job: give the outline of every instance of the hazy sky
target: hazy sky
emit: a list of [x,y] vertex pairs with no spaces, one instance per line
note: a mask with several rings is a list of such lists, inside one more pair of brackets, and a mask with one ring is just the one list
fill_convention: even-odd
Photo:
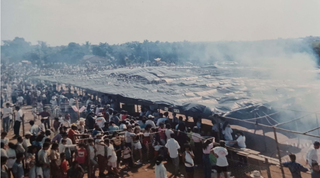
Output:
[[292,38],[308,36],[320,36],[320,0],[191,0],[94,0],[1,0],[1,30],[2,40],[12,40],[15,36],[22,37],[35,44],[38,40],[45,41],[50,45],[64,45],[70,42],[84,43],[88,41],[94,44],[101,42],[107,42],[112,44],[130,41],[142,41],[146,39],[153,41],[181,41],[185,40],[192,41],[239,41],[285,38]]

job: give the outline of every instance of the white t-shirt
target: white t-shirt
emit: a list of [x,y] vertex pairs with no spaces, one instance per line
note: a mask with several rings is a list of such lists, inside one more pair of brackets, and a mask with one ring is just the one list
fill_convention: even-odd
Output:
[[105,124],[106,121],[104,117],[99,117],[95,119],[95,123],[101,128],[103,128]]
[[[13,157],[17,158],[16,157],[16,151],[13,149],[9,148],[7,151],[7,154],[8,158]],[[7,163],[7,167],[10,168],[12,168],[13,164],[15,163],[16,159],[8,159]]]
[[237,141],[239,147],[242,148],[246,148],[245,139],[246,141],[245,136],[240,135],[237,139],[236,141]]
[[12,115],[13,113],[12,108],[3,108],[3,118],[9,117],[11,113]]
[[17,98],[18,102],[22,103],[24,99],[22,96],[20,96]]
[[69,106],[73,106],[73,105],[75,101],[73,98],[70,98],[69,102]]
[[197,143],[201,142],[203,138],[199,133],[192,133],[192,140]]
[[104,145],[97,143],[95,145],[96,151],[96,155],[98,155],[105,156],[105,145]]
[[114,149],[113,145],[111,145],[106,149],[108,149],[107,154],[108,157],[111,156],[109,160],[107,161],[112,162],[116,162],[117,161],[117,157],[115,152]]
[[15,121],[17,121],[21,122],[22,121],[21,118],[23,115],[23,114],[22,110],[18,110],[20,111],[17,111],[16,116],[15,120],[16,119]]
[[228,166],[228,162],[226,157],[228,154],[228,152],[226,148],[218,146],[218,147],[213,148],[214,153],[218,155],[217,161],[216,165],[220,167],[224,167]]
[[[193,167],[194,165],[194,161],[191,156],[188,152],[185,152],[185,161],[192,164],[192,165],[185,163],[185,166],[188,167]],[[192,151],[191,152],[192,154]]]
[[132,137],[136,135],[135,134],[131,132],[126,131],[124,137],[125,135],[125,142],[127,143],[131,143],[132,141]]
[[7,151],[5,149],[1,148],[1,157],[9,157],[7,155]]
[[146,125],[151,125],[152,127],[156,127],[155,123],[153,123],[155,122],[151,120],[147,120],[146,123]]
[[7,138],[3,138],[5,139],[1,139],[1,142],[5,144],[3,145],[8,145],[9,141],[9,139]]
[[33,125],[30,129],[31,134],[35,136],[36,135],[37,135],[42,128],[41,128],[37,125]]
[[225,130],[222,131],[222,132],[224,136],[226,141],[232,141],[233,139],[232,135],[230,135],[234,132],[233,131],[230,127],[226,127]]
[[166,129],[165,132],[165,134],[167,138],[167,140],[171,138],[171,134],[175,133],[170,129]]
[[93,146],[90,145],[89,147],[90,159],[94,159],[95,155],[95,151]]
[[308,162],[308,163],[311,167],[313,161],[319,162],[318,161],[317,151],[314,147],[310,149],[309,150],[307,153],[306,158]]
[[177,158],[178,156],[178,149],[180,149],[180,145],[179,144],[175,139],[171,138],[167,141],[167,142],[165,146],[167,148],[171,158]]

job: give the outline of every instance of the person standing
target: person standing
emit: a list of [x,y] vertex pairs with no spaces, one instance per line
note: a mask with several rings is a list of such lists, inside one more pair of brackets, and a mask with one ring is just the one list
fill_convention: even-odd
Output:
[[8,158],[2,155],[1,156],[1,178],[9,178],[9,171],[6,165]]
[[44,120],[44,125],[46,130],[50,129],[50,123],[49,118],[50,120],[50,115],[48,111],[47,113],[47,108],[44,108],[44,111],[39,113],[38,115],[42,117],[40,118]]
[[24,158],[24,153],[18,153],[17,156],[16,162],[14,164],[12,168],[12,173],[13,171],[14,178],[24,178],[24,170],[23,166],[22,161]]
[[14,128],[14,132],[15,136],[13,138],[15,139],[19,137],[19,135],[21,123],[23,120],[23,113],[19,106],[16,106],[15,108],[17,112],[16,111],[15,119]]
[[291,173],[293,178],[302,178],[301,176],[301,172],[307,172],[308,170],[308,169],[304,167],[300,164],[296,162],[296,155],[292,154],[289,155],[291,161],[283,163],[283,166],[289,168],[289,169]]
[[227,169],[229,164],[228,163],[226,156],[228,155],[228,152],[226,148],[225,147],[225,143],[222,139],[220,142],[220,146],[213,148],[213,152],[215,156],[217,159],[217,164],[216,162],[217,168],[217,177],[220,177],[220,175],[223,171],[225,178],[229,176],[227,174],[228,169]]
[[2,115],[3,113],[2,120],[2,124],[4,133],[5,132],[9,132],[10,120],[10,116],[14,115],[13,114],[12,108],[10,108],[10,103],[6,103],[6,107],[4,109],[3,107]]
[[168,140],[165,146],[167,148],[169,155],[172,160],[173,164],[175,168],[174,174],[177,175],[178,175],[179,171],[179,153],[180,147],[179,143],[175,140],[175,134],[171,134],[171,138],[169,139]]
[[156,161],[155,172],[155,177],[158,178],[167,178],[167,171],[163,164],[162,165],[163,158],[164,157],[161,156],[157,157]]
[[192,139],[194,143],[195,151],[195,161],[196,163],[195,167],[199,166],[197,164],[201,164],[202,162],[202,152],[201,147],[202,149],[202,143],[203,137],[199,134],[199,130],[197,126],[194,126],[193,130]]
[[189,144],[185,144],[185,152],[184,152],[182,157],[185,164],[186,171],[187,175],[187,178],[193,178],[194,176],[194,155]]
[[50,144],[48,143],[44,143],[42,149],[39,150],[38,155],[38,161],[42,167],[43,174],[43,178],[50,178],[50,163],[48,154],[48,150],[50,146]]
[[202,149],[203,153],[203,166],[204,170],[205,178],[211,178],[211,166],[210,157],[210,153],[213,147],[213,143],[210,143],[210,140],[205,141],[202,145],[203,151]]
[[315,141],[313,145],[313,148],[310,148],[308,152],[307,151],[306,159],[306,163],[311,167],[312,167],[312,163],[314,162],[318,162],[317,150],[319,149],[320,145],[320,143],[317,141]]

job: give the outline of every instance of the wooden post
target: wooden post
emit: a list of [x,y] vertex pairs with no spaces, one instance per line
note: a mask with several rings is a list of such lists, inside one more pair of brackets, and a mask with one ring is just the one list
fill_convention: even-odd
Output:
[[265,158],[265,161],[267,165],[267,172],[268,178],[271,178],[271,175],[269,162],[267,158]]
[[90,178],[92,177],[92,167],[90,157],[90,150],[89,146],[90,148],[89,144],[87,148],[87,153],[88,167],[88,171],[87,175],[88,173],[87,177]]
[[80,115],[79,108],[80,110],[79,106],[78,99],[76,99],[76,106],[78,109],[77,113],[78,121],[80,121]]
[[280,163],[280,167],[282,175],[283,178],[285,178],[284,169],[283,168],[280,152],[280,150],[277,137],[276,129],[277,128],[273,127],[275,140],[276,144],[277,151],[278,155],[279,163]]
[[25,121],[24,123],[25,117],[23,116],[25,116],[23,112],[22,121],[22,127],[23,135],[22,136],[26,135],[25,134],[25,124],[24,126]]

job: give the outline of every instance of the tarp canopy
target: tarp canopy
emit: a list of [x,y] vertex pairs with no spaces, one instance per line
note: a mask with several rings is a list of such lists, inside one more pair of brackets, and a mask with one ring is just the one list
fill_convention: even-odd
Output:
[[[96,74],[86,75],[63,75],[41,76],[35,77],[38,79],[51,82],[67,84],[89,90],[107,94],[120,96],[124,98],[171,106],[178,107],[189,113],[194,112],[200,112],[196,114],[206,115],[211,114],[209,111],[220,114],[229,115],[233,113],[241,113],[245,119],[255,117],[254,113],[250,112],[251,108],[275,101],[282,100],[292,96],[293,91],[297,91],[304,86],[298,86],[294,89],[287,87],[286,83],[281,80],[275,80],[261,79],[260,74],[247,76],[249,69],[243,68],[220,68],[213,66],[204,68],[194,67],[185,68],[171,67],[153,67],[135,68],[131,69],[127,68],[123,68],[101,71]],[[250,71],[253,73],[258,71]],[[292,87],[292,84],[287,85]]]

